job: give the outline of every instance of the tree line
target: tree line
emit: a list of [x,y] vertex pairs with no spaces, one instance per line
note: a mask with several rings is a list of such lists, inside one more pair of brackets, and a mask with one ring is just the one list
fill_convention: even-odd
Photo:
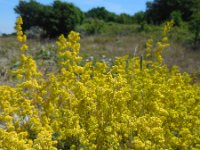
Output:
[[104,7],[99,7],[93,8],[90,10],[86,12],[81,11],[81,9],[75,6],[71,3],[59,1],[60,0],[56,0],[50,5],[45,5],[40,3],[35,0],[30,0],[28,1],[19,1],[19,3],[14,9],[17,14],[23,17],[24,22],[23,26],[23,30],[28,30],[31,28],[36,26],[41,28],[46,31],[46,36],[51,37],[55,37],[63,33],[67,34],[70,31],[75,29],[76,25],[80,25],[81,24],[85,21],[91,20],[95,20],[99,21],[100,20],[106,22],[113,22],[123,24],[129,24],[138,23],[142,21],[144,17],[144,13],[143,12],[139,12],[132,16],[128,14],[124,13],[118,15],[118,14],[109,11]]
[[113,22],[123,24],[130,24],[137,23],[142,25],[145,24],[153,24],[158,25],[170,19],[174,20],[176,26],[180,26],[182,22],[187,22],[190,26],[191,31],[194,32],[196,41],[199,37],[200,31],[200,0],[155,0],[146,3],[146,11],[140,11],[132,15],[124,13],[118,15],[105,9],[105,7],[101,7],[93,8],[85,13],[79,8],[75,6],[71,3],[56,0],[50,5],[45,5],[40,3],[35,0],[30,0],[28,1],[19,1],[19,3],[14,9],[16,13],[23,17],[24,22],[23,27],[24,30],[27,30],[34,26],[37,26],[45,30],[46,36],[51,37],[56,37],[62,33],[67,34],[72,30],[74,30],[76,26],[81,24],[88,20],[100,20],[106,22]]

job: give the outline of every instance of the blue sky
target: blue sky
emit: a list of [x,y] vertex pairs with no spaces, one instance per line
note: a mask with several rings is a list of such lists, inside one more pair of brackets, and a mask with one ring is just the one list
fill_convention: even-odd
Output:
[[[145,5],[147,1],[152,1],[150,0],[66,0],[64,1],[70,2],[74,4],[84,11],[88,11],[90,9],[98,6],[102,6],[106,8],[108,10],[112,12],[114,12],[118,14],[123,13],[127,13],[132,15],[136,12],[142,10],[144,11],[146,9],[146,5]],[[10,33],[14,32],[14,26],[17,15],[14,11],[13,8],[18,4],[19,0],[0,0],[0,33]],[[53,0],[36,0],[39,2],[43,4],[49,4],[53,3]]]

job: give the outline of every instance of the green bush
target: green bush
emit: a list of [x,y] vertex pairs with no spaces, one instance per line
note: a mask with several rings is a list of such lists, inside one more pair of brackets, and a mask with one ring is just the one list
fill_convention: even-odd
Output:
[[181,26],[182,22],[182,16],[180,11],[173,11],[171,14],[171,19],[174,20],[174,25],[179,26]]
[[87,18],[97,19],[99,20],[103,20],[107,22],[109,21],[113,21],[113,23],[116,19],[117,15],[111,12],[110,12],[103,7],[96,7],[98,8],[93,8],[87,12],[85,13],[87,14],[85,14]]
[[37,2],[33,0],[29,1],[20,1],[18,5],[14,8],[15,12],[24,18],[23,29],[23,30],[27,30],[34,26],[37,26],[41,28],[46,31],[46,36],[51,37],[56,37],[61,34],[67,34],[72,30],[74,30],[76,25],[81,24],[84,18],[84,15],[81,10],[77,7],[70,3],[58,1],[54,1],[52,5],[44,5]]
[[190,22],[190,30],[194,35],[194,44],[196,45],[200,37],[200,12],[196,12],[198,13],[194,13]]
[[82,34],[90,35],[93,34],[97,34],[101,33],[104,27],[105,23],[103,20],[95,19],[89,19],[85,21],[82,25],[77,27],[76,30]]

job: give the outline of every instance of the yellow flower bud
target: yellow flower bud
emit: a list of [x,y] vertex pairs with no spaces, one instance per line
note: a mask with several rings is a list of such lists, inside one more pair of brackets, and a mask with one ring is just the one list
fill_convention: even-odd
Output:
[[26,51],[28,48],[29,47],[25,44],[23,44],[20,49],[22,51]]

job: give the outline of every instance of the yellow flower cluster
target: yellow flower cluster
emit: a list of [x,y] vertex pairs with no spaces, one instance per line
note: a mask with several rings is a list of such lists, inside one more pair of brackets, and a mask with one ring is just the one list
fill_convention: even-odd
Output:
[[[25,42],[26,42],[26,35],[23,33],[21,25],[23,24],[22,18],[20,17],[19,17],[16,22],[16,27],[15,27],[17,31],[17,37],[18,41],[22,44],[21,49],[20,47],[22,54],[21,52],[20,61],[20,65],[18,69],[13,71],[13,75],[14,74],[16,75],[18,79],[23,79],[25,81],[31,81],[33,82],[35,77],[41,75],[41,73],[37,71],[37,67],[36,63],[32,58],[32,57],[25,54],[25,52],[28,48],[28,47]],[[35,82],[37,82],[36,80]]]
[[[59,62],[60,67],[57,72],[42,76],[37,70],[36,62],[30,57],[24,54],[21,55],[21,64],[18,69],[13,72],[22,78],[13,86],[0,86],[0,149],[23,150],[53,150],[60,149],[105,150],[131,149],[136,150],[172,150],[176,149],[185,150],[189,149],[194,150],[200,149],[200,102],[200,88],[195,85],[191,85],[189,75],[185,73],[181,74],[176,67],[170,69],[165,65],[162,64],[161,51],[167,46],[160,46],[168,43],[166,38],[169,26],[165,28],[164,38],[157,45],[159,50],[153,52],[152,40],[148,41],[147,46],[147,53],[148,61],[143,60],[143,67],[141,71],[140,57],[130,58],[127,56],[117,58],[114,65],[110,67],[104,62],[80,62],[81,58],[79,54],[80,45],[77,41],[80,39],[79,34],[72,31],[66,39],[62,34],[57,41]],[[19,18],[17,30],[21,31]],[[152,64],[149,68],[148,62],[152,57]]]
[[164,27],[161,41],[158,41],[156,44],[157,48],[156,46],[155,50],[153,50],[153,40],[151,39],[147,41],[146,46],[147,46],[146,51],[146,55],[147,59],[150,58],[151,60],[154,59],[154,54],[156,59],[156,60],[158,64],[162,64],[163,60],[162,55],[163,48],[164,49],[170,46],[170,44],[168,42],[168,33],[172,27],[174,23],[173,20],[169,22],[167,22],[167,23]]
[[28,47],[26,44],[26,39],[27,39],[25,34],[24,34],[22,30],[22,26],[23,22],[22,17],[19,17],[16,22],[16,27],[15,27],[17,31],[17,40],[22,43],[22,45],[20,49],[23,53],[25,51],[29,48]]

